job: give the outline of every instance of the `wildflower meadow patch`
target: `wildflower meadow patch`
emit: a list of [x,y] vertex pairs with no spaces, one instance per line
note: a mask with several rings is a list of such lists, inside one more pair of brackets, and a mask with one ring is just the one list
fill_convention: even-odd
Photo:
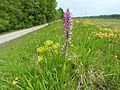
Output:
[[[119,20],[110,20],[106,21],[105,19],[101,20],[102,19],[73,19],[72,14],[68,8],[64,15],[63,21],[55,22],[57,23],[50,24],[46,27],[42,29],[29,34],[13,41],[4,44],[0,46],[0,90],[119,90],[120,88],[120,29],[118,28],[120,24],[116,25],[116,28],[114,25],[115,22],[119,22]],[[105,25],[102,23],[111,22],[111,25]]]

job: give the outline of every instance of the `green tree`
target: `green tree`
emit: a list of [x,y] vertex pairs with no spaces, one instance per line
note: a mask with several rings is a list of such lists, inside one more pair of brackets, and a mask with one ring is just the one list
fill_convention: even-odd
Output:
[[57,5],[56,0],[47,0],[47,12],[46,17],[48,22],[50,22],[54,20],[55,20],[56,8]]
[[64,18],[63,17],[64,12],[62,8],[60,8],[56,10],[56,20]]
[[60,19],[61,17],[62,19],[63,12],[62,8],[58,8],[60,9],[56,10],[57,3],[56,5],[56,0],[0,0],[0,32],[11,30],[16,30],[29,27],[42,24],[48,22],[49,22]]

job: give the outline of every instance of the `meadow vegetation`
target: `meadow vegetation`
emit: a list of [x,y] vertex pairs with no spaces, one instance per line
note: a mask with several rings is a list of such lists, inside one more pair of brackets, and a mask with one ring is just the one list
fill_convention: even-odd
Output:
[[[109,20],[110,25],[106,23],[107,21],[103,19],[102,20],[93,20],[95,19],[90,20],[84,19],[80,20],[78,19],[74,19],[73,22],[72,37],[68,47],[68,54],[66,58],[65,59],[64,56],[61,52],[61,48],[64,42],[64,38],[62,22],[53,23],[46,27],[42,29],[29,34],[18,39],[4,44],[5,45],[0,45],[0,89],[3,90],[89,90],[87,89],[94,90],[119,90],[120,88],[120,28],[118,28],[120,24],[119,24],[115,26],[115,23],[119,21],[117,20]],[[63,67],[64,61],[66,59],[66,65],[63,73]]]

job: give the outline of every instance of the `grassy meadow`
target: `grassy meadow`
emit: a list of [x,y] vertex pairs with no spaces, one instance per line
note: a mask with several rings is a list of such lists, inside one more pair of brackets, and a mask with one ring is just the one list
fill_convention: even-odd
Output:
[[69,44],[66,58],[61,52],[61,48],[65,40],[63,30],[62,22],[53,23],[46,27],[40,30],[33,32],[13,41],[0,45],[0,90],[120,90],[120,20],[114,19],[93,19],[89,20],[85,19],[80,20],[78,19],[73,20],[72,38]]

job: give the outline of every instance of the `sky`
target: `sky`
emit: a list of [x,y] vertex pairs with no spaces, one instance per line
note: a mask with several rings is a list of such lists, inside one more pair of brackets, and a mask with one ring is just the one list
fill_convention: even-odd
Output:
[[63,7],[64,12],[68,7],[72,13],[74,17],[83,16],[90,16],[103,15],[108,14],[106,15],[113,14],[120,14],[120,0],[57,0],[57,8],[61,7],[62,9]]

